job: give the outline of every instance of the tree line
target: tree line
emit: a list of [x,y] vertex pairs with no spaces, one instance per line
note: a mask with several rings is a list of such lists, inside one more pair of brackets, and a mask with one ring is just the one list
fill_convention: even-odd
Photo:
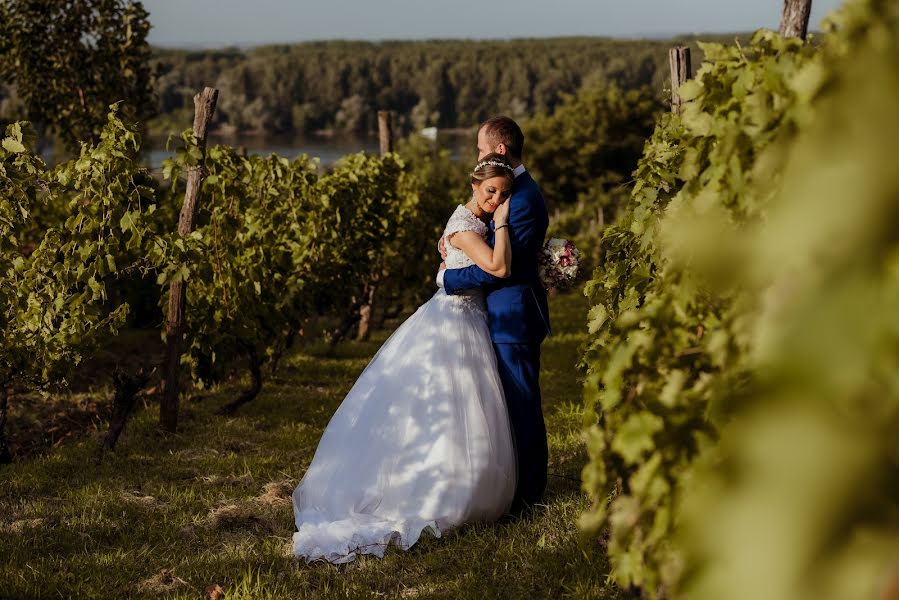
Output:
[[52,1],[13,1],[0,4],[0,123],[30,120],[42,135],[55,135],[72,149],[82,140],[97,140],[109,104],[122,101],[119,112],[157,132],[179,131],[192,119],[192,95],[207,85],[221,90],[222,101],[212,126],[223,130],[306,133],[323,130],[361,132],[376,130],[376,110],[385,108],[395,111],[398,130],[405,133],[425,127],[469,127],[491,114],[504,113],[518,119],[552,114],[565,98],[586,86],[601,84],[627,90],[647,88],[658,98],[667,97],[667,48],[677,40],[621,40],[589,37],[500,41],[316,42],[237,49],[189,50],[151,48],[146,40],[153,18],[140,3],[121,0],[89,0],[64,11]]
[[212,51],[157,50],[153,60],[157,75],[154,85],[160,116],[190,109],[193,91],[213,82],[226,99],[218,116],[218,125],[239,130],[311,132],[322,129],[359,132],[376,130],[376,110],[386,108],[396,111],[399,126],[404,129],[469,127],[491,114],[504,113],[516,118],[551,113],[567,94],[575,93],[586,84],[601,82],[628,90],[648,86],[661,96],[667,78],[667,50],[671,41],[632,41],[597,38],[564,38],[499,41],[347,42],[335,41]]

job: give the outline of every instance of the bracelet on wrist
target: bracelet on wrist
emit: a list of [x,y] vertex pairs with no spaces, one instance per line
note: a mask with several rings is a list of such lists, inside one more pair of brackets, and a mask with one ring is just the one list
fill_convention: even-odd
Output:
[[495,226],[494,231],[497,231],[503,228],[505,228],[509,227],[509,224],[507,223],[501,225]]

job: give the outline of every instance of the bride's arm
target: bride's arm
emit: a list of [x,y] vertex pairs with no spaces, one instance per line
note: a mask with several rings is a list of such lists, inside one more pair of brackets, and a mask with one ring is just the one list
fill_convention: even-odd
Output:
[[505,278],[511,275],[511,267],[512,255],[508,224],[504,222],[496,222],[494,248],[490,247],[480,235],[472,231],[463,231],[455,233],[448,237],[448,241],[454,246],[462,251],[479,267],[486,272],[497,277]]

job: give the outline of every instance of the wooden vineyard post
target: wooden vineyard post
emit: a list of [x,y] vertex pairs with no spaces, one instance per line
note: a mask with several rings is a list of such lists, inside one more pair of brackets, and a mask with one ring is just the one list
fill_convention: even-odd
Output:
[[363,341],[369,339],[372,320],[372,313],[374,306],[375,295],[377,290],[377,278],[374,278],[371,282],[367,283],[364,289],[363,303],[359,310],[359,319],[357,340]]
[[0,464],[8,464],[12,462],[12,454],[8,445],[6,426],[9,411],[8,400],[9,395],[6,381],[0,384]]
[[[371,281],[367,283],[364,289],[362,302],[359,312],[359,318],[357,340],[363,341],[369,339],[377,290],[378,277],[376,273]],[[380,154],[383,155],[392,152],[394,144],[392,112],[385,110],[378,111],[379,141]]]
[[784,4],[782,14],[779,31],[782,36],[787,37],[798,37],[804,40],[806,39],[811,10],[812,0],[784,0]]
[[[166,352],[164,377],[165,381],[164,393],[160,406],[160,425],[163,430],[174,433],[177,428],[179,405],[179,384],[180,364],[186,302],[186,281],[175,281],[170,284],[168,308],[166,322]],[[205,174],[203,165],[205,157],[207,130],[215,109],[219,90],[207,87],[202,92],[194,96],[195,114],[193,129],[202,158],[199,164],[188,169],[187,183],[184,201],[180,214],[178,232],[182,238],[188,235],[195,230],[199,204],[199,196]]]
[[378,113],[380,152],[382,155],[393,151],[393,123],[391,111],[381,110]]
[[684,46],[670,47],[669,54],[671,76],[672,94],[671,109],[673,113],[680,114],[682,109],[682,101],[677,91],[685,82],[692,78],[691,53],[690,48]]

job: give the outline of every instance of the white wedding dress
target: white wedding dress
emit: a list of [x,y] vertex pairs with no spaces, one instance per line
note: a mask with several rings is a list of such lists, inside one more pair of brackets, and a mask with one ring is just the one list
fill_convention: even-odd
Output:
[[[515,488],[516,461],[509,421],[487,325],[484,299],[479,291],[450,297],[441,289],[394,332],[372,359],[328,423],[310,466],[292,496],[297,530],[293,537],[293,552],[307,561],[322,559],[335,563],[348,562],[364,552],[381,556],[390,543],[406,551],[427,528],[438,538],[444,530],[469,522],[495,520],[509,509]],[[487,227],[464,206],[459,206],[450,218],[443,235],[470,230],[486,235]],[[447,268],[461,268],[474,264],[464,253],[447,243]]]

